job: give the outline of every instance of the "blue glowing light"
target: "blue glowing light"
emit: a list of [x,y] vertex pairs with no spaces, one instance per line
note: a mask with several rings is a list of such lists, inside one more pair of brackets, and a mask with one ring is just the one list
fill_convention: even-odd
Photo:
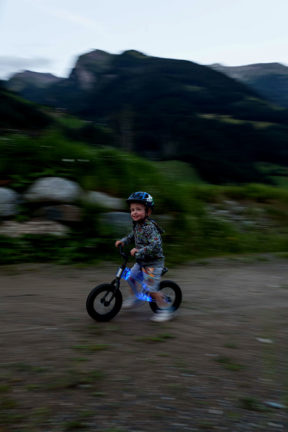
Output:
[[[139,292],[135,292],[136,297],[141,300],[144,301],[152,302],[152,299],[150,295],[149,294],[149,290],[148,290],[146,285],[143,282],[143,277],[141,281],[140,278],[136,281],[141,284],[143,289]],[[131,269],[127,267],[126,267],[123,272],[121,276],[121,278],[127,281],[129,278],[131,273]]]
[[121,278],[127,281],[128,280],[131,273],[131,269],[127,267],[126,267],[123,272]]
[[152,298],[146,293],[142,291],[142,292],[137,293],[136,295],[138,299],[145,301],[151,302],[152,300]]

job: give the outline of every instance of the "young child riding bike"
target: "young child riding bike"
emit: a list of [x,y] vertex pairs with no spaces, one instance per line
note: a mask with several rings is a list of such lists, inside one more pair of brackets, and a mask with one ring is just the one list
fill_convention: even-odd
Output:
[[[154,206],[153,196],[146,192],[139,191],[131,194],[127,200],[130,210],[131,217],[133,222],[133,231],[125,237],[115,242],[115,247],[128,245],[134,241],[135,247],[130,250],[130,254],[136,258],[136,262],[132,268],[128,281],[133,295],[127,299],[123,304],[123,308],[129,308],[134,306],[139,301],[135,295],[137,288],[137,281],[143,281],[146,286],[150,296],[163,308],[167,305],[162,294],[158,289],[164,264],[164,259],[161,236],[162,230],[150,217]],[[160,309],[157,313],[152,316],[151,320],[160,322],[170,320],[173,316],[172,312],[166,309]]]

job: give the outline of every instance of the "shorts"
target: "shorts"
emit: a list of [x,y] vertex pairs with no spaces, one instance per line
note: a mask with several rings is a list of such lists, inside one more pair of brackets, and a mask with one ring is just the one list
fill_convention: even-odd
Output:
[[162,273],[163,266],[155,265],[148,265],[142,266],[138,263],[135,263],[131,269],[131,272],[128,280],[129,286],[130,284],[132,288],[136,288],[132,286],[133,282],[133,279],[138,282],[142,284],[144,282],[146,289],[150,292],[154,292],[158,291],[160,281]]

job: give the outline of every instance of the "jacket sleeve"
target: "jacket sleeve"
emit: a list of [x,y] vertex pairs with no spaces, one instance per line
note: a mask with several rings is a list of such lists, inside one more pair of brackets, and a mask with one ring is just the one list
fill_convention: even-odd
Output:
[[162,242],[160,233],[158,231],[154,225],[149,225],[146,229],[145,236],[147,240],[147,245],[139,249],[135,256],[138,259],[144,259],[150,257],[152,258],[157,255],[162,253]]
[[122,238],[122,239],[119,240],[125,244],[123,245],[127,245],[133,242],[134,240],[134,233],[132,230],[127,236]]

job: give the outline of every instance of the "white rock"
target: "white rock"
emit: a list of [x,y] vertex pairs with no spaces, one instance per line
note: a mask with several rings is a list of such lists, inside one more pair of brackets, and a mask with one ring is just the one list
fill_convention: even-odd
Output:
[[280,429],[284,429],[284,426],[281,424],[272,422],[268,422],[267,425],[272,427]]
[[81,197],[82,191],[80,187],[76,182],[62,178],[56,177],[45,177],[37,180],[30,187],[24,195],[24,199],[31,202],[43,202],[47,201],[62,202],[68,203],[73,202]]
[[262,343],[271,344],[274,342],[270,339],[262,338],[256,338],[257,340],[258,341]]
[[223,414],[223,410],[217,409],[216,409],[212,408],[214,409],[209,409],[208,412],[210,414],[217,415],[221,415]]
[[17,205],[18,197],[19,195],[14,191],[8,188],[2,187],[0,187],[0,216],[4,216],[5,217],[9,216],[13,216],[17,214]]
[[23,223],[16,222],[12,221],[4,221],[0,226],[0,234],[5,235],[9,237],[18,237],[25,234],[50,234],[60,236],[66,235],[69,230],[68,228],[59,223],[50,221],[30,221]]
[[268,406],[279,409],[285,409],[286,407],[285,405],[277,402],[271,401],[267,401],[264,403]]
[[93,191],[89,191],[83,195],[83,201],[91,204],[95,204],[101,206],[101,207],[113,210],[118,210],[125,209],[126,204],[124,200],[119,198],[112,197],[105,193]]

